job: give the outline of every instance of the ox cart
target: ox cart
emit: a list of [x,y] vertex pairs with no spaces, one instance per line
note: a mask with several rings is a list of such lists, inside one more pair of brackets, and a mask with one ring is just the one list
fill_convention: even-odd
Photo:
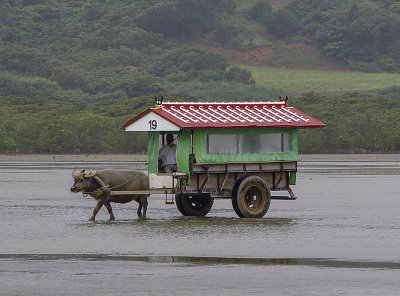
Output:
[[[259,218],[264,216],[268,210],[272,199],[276,198],[280,199],[295,200],[296,197],[290,186],[296,183],[298,153],[297,132],[298,128],[322,128],[324,124],[292,107],[287,107],[287,98],[279,101],[265,102],[164,102],[156,97],[156,106],[147,110],[123,124],[120,128],[132,132],[148,132],[148,174],[150,189],[145,191],[131,192],[114,191],[110,194],[165,194],[167,203],[173,204],[175,199],[176,206],[183,216],[205,216],[211,209],[215,198],[230,198],[233,208],[239,217]],[[173,135],[176,146],[176,160],[178,171],[169,173],[163,172],[158,162],[159,150],[165,143],[167,134]],[[288,191],[288,196],[271,196],[271,191]]]

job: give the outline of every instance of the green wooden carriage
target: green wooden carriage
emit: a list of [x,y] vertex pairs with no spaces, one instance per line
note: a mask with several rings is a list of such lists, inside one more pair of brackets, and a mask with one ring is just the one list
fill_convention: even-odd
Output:
[[[288,196],[280,196],[275,198],[292,200],[297,199],[290,186],[296,183],[298,153],[297,132],[298,128],[322,128],[324,124],[292,107],[287,107],[287,100],[262,102],[164,102],[160,100],[155,107],[147,110],[123,124],[121,128],[126,131],[141,132],[148,132],[148,173],[150,184],[149,193],[163,193],[175,196],[176,206],[182,214],[188,216],[205,216],[212,207],[214,198],[230,198],[234,209],[239,217],[263,217],[270,207],[271,191],[288,191]],[[177,145],[177,160],[178,172],[167,173],[161,172],[158,163],[158,155],[160,147],[165,144],[166,134],[173,134]]]

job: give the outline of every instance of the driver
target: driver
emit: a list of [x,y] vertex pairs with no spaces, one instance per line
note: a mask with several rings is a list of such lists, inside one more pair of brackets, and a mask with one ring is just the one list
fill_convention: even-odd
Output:
[[160,150],[158,159],[164,171],[164,172],[168,173],[177,172],[176,153],[177,146],[178,145],[174,144],[174,138],[172,134],[168,134],[166,138],[167,145],[166,143]]

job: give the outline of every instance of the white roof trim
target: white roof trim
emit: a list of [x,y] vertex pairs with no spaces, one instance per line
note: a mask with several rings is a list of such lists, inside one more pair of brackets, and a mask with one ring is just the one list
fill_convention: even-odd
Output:
[[180,127],[174,124],[155,113],[154,112],[150,112],[145,115],[124,128],[126,132],[127,131],[135,131],[133,132],[141,131],[139,132],[148,131],[180,131]]

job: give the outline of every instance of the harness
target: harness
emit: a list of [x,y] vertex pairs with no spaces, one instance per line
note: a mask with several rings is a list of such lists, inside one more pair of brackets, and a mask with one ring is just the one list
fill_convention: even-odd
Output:
[[98,173],[97,171],[93,177],[100,187],[96,190],[90,192],[86,191],[82,191],[82,194],[85,198],[88,194],[94,198],[98,198],[102,195],[105,194],[108,196],[112,195],[111,194],[111,190],[121,187],[127,184],[132,181],[138,176],[142,173],[138,172],[134,177],[123,183],[119,185],[112,187],[109,186],[111,185],[106,185],[97,174]]
[[87,191],[82,191],[82,195],[85,197],[88,195],[92,196],[93,198],[97,198],[104,194],[105,193],[108,195],[112,194],[111,193],[111,189],[109,185],[105,185],[103,181],[96,175],[93,177],[100,187],[97,190],[89,192]]

